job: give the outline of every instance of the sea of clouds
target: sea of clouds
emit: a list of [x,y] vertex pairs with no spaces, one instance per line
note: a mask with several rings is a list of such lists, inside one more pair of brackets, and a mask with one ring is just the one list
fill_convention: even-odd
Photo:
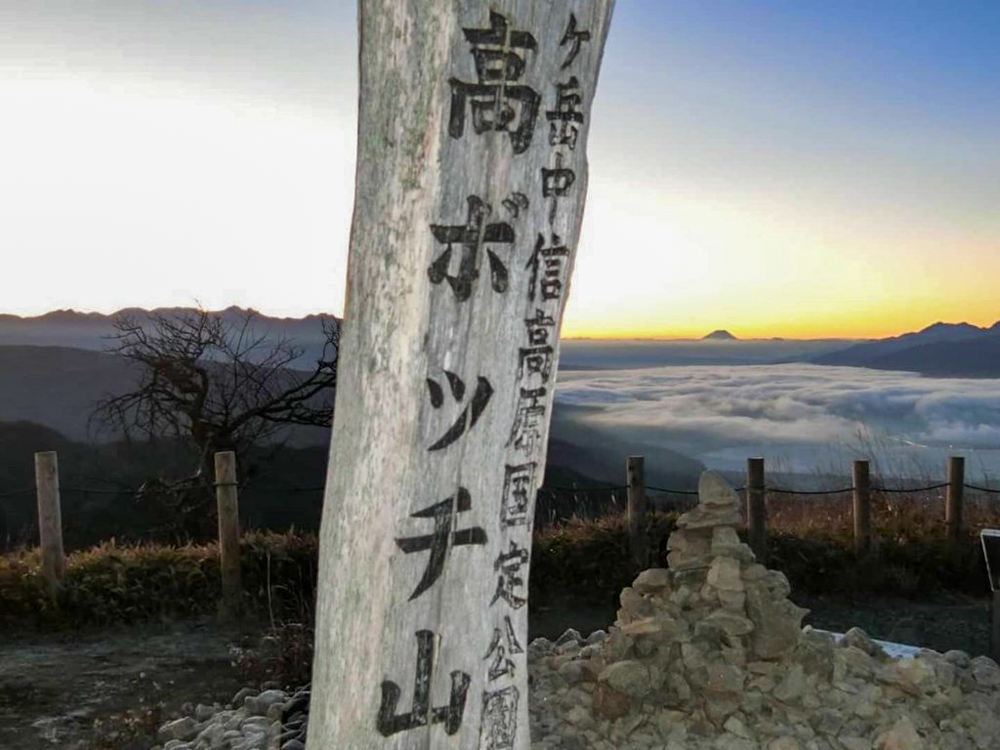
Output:
[[969,476],[1000,473],[1000,380],[927,378],[911,373],[803,364],[776,365],[680,366],[622,370],[560,371],[556,399],[566,430],[576,425],[589,427],[595,433],[669,448],[703,461],[709,468],[732,471],[743,469],[747,456],[762,455],[775,470],[813,475],[819,472],[846,474],[854,457],[876,459],[888,477],[943,477],[947,455],[966,455]]

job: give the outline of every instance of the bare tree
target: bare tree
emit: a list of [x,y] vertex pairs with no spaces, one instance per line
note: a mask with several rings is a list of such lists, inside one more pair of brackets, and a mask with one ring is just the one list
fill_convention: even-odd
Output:
[[324,344],[322,353],[309,370],[295,369],[305,350],[287,337],[273,337],[258,331],[254,324],[258,313],[245,311],[235,320],[200,309],[173,314],[150,313],[145,320],[127,314],[117,318],[110,351],[138,365],[138,384],[132,391],[99,401],[91,420],[120,432],[127,438],[183,438],[197,450],[197,463],[192,474],[177,481],[155,480],[147,489],[150,493],[171,494],[182,516],[204,506],[204,493],[178,492],[211,483],[213,453],[230,449],[244,458],[251,447],[270,444],[286,425],[331,426],[340,330],[335,320],[323,321]]

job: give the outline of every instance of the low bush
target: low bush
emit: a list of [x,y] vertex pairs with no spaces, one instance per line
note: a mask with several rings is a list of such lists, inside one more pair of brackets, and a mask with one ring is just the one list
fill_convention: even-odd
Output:
[[[66,567],[55,602],[50,599],[40,571],[40,558],[37,550],[0,556],[0,623],[30,625],[40,628],[103,626],[121,623],[186,617],[215,612],[221,589],[217,544],[175,546],[148,544],[120,546],[112,540],[91,549],[75,552],[67,556]],[[250,533],[241,540],[242,580],[247,610],[282,618],[288,613],[298,611],[313,596],[318,545],[315,537],[292,534]]]
[[[49,599],[40,571],[39,553],[35,550],[0,556],[0,624],[52,628],[100,626],[214,613],[220,596],[218,552],[216,544],[176,546],[150,544],[123,546],[111,541],[88,550],[72,553],[55,604]],[[856,557],[850,530],[844,525],[768,530],[769,567],[785,572],[794,590],[809,594],[923,596],[955,591],[980,597],[989,591],[977,538],[970,532],[956,550],[949,546],[940,523],[904,533],[902,524],[881,524],[871,554]],[[532,606],[542,606],[556,600],[608,606],[616,601],[619,593],[640,571],[628,554],[627,518],[621,514],[594,520],[573,519],[535,532],[529,581]],[[244,600],[246,610],[275,626],[311,626],[314,607],[318,546],[315,536],[256,532],[245,535],[241,541]],[[649,515],[650,564],[666,565],[666,540],[676,523],[677,513],[653,514]],[[308,654],[296,654],[282,669],[292,674],[309,659]]]

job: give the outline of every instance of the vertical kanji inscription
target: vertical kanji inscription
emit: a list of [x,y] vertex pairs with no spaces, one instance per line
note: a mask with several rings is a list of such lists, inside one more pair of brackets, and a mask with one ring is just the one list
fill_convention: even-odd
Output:
[[471,108],[473,128],[477,135],[493,131],[508,132],[515,155],[523,153],[530,145],[542,97],[531,87],[517,82],[524,76],[528,55],[537,49],[537,42],[529,32],[510,30],[508,21],[502,14],[490,11],[490,28],[464,28],[463,32],[470,45],[478,81],[472,84],[452,77],[449,82],[452,90],[449,132],[452,138],[460,138],[464,135],[467,109]]
[[431,691],[435,660],[435,634],[427,629],[415,633],[418,644],[418,650],[414,681],[414,697],[411,711],[404,714],[395,713],[402,693],[399,685],[389,679],[382,682],[381,689],[382,695],[376,723],[379,733],[386,737],[402,732],[437,724],[444,724],[444,730],[449,735],[455,734],[461,726],[471,677],[458,669],[450,673],[451,687],[448,705],[438,707],[431,707]]
[[[512,246],[515,239],[513,227],[507,222],[486,223],[492,211],[492,207],[477,196],[473,195],[467,198],[467,217],[465,225],[448,225],[434,224],[430,226],[433,237],[446,248],[431,265],[428,270],[428,278],[435,286],[447,280],[458,302],[467,301],[471,295],[473,283],[479,278],[479,250],[486,246],[490,266],[491,286],[496,293],[505,293],[508,287],[509,275],[507,267],[493,247],[499,245]],[[452,273],[452,257],[455,245],[461,246],[461,256],[456,273]]]

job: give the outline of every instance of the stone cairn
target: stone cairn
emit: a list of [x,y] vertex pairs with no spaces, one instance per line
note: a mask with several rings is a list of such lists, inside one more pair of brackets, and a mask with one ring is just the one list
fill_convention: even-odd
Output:
[[1000,668],[990,659],[952,651],[944,655],[924,649],[913,659],[892,659],[859,629],[851,630],[837,643],[831,635],[800,626],[807,611],[789,601],[790,587],[785,575],[756,563],[754,553],[737,537],[741,506],[737,494],[717,472],[705,472],[700,479],[698,507],[678,518],[677,529],[668,539],[668,569],[646,569],[621,595],[617,621],[608,634],[599,631],[584,639],[570,630],[554,643],[539,638],[529,645],[533,750],[634,750],[656,748],[674,750],[868,750],[1000,749]]
[[[892,659],[859,629],[852,629],[836,644],[831,635],[799,626],[807,611],[789,602],[790,587],[785,575],[757,564],[751,550],[739,541],[740,505],[737,495],[720,475],[706,471],[699,484],[699,506],[681,517],[668,542],[668,569],[646,569],[622,594],[616,625],[585,638],[572,629],[554,642],[538,638],[528,646],[532,750],[947,750],[1000,750],[1000,667],[989,658],[923,650],[913,659]],[[192,714],[162,726],[155,750],[304,750],[309,686],[296,692],[241,690],[228,706],[198,706]]]

